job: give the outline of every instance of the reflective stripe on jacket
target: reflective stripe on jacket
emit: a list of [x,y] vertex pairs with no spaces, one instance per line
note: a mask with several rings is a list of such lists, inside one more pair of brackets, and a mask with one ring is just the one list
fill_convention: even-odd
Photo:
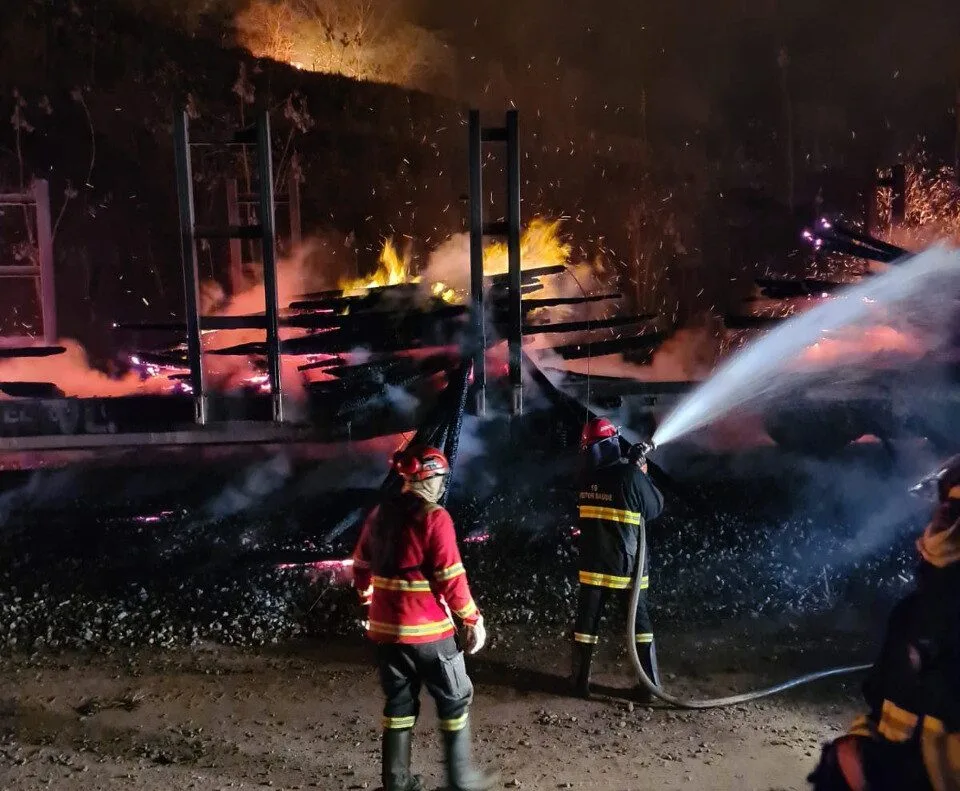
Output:
[[581,584],[622,590],[631,587],[637,551],[639,525],[657,517],[663,509],[663,498],[651,481],[635,464],[619,462],[587,471],[580,483],[578,512],[580,533],[580,551],[579,580]]
[[444,508],[428,503],[416,495],[404,493],[374,510],[364,524],[354,555],[354,582],[364,603],[369,605],[368,637],[378,642],[407,644],[431,642],[451,636],[455,631],[450,611],[468,623],[476,622],[479,613],[470,591],[450,515]]

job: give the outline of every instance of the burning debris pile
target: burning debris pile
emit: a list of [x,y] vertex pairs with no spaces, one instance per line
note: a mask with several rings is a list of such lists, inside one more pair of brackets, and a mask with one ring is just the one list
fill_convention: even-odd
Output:
[[[466,235],[451,237],[428,256],[425,265],[419,268],[410,249],[400,250],[391,238],[384,243],[375,272],[367,276],[340,278],[337,289],[315,289],[329,280],[328,260],[309,244],[280,263],[278,282],[283,381],[286,392],[320,401],[334,393],[356,390],[357,384],[405,389],[417,383],[431,392],[439,387],[469,323],[469,249]],[[604,272],[599,263],[571,263],[572,248],[561,236],[561,221],[533,220],[521,236],[523,310],[526,334],[560,334],[560,343],[585,332],[637,323],[648,317],[612,317],[602,312],[618,294],[602,289]],[[65,342],[66,352],[38,363],[33,359],[0,361],[0,383],[38,383],[48,380],[59,393],[74,396],[192,393],[185,340],[170,343],[160,340],[172,334],[186,334],[183,322],[115,322],[115,332],[135,335],[135,342],[156,337],[158,344],[130,353],[113,376],[93,369],[76,342]],[[206,384],[213,393],[268,394],[263,284],[257,281],[230,297],[215,281],[201,286],[201,330]],[[488,243],[484,255],[491,346],[507,335],[507,251],[504,243]],[[415,388],[411,397],[423,397]]]

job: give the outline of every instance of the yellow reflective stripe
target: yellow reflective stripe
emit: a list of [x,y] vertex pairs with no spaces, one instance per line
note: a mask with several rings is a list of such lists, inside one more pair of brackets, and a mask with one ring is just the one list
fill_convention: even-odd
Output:
[[619,509],[588,505],[579,505],[579,514],[580,518],[589,519],[597,519],[633,525],[640,525],[642,517],[640,513]]
[[640,582],[640,586],[641,590],[648,589],[649,587],[649,575],[642,575]]
[[648,644],[653,642],[654,638],[653,633],[638,633],[636,636],[636,642],[640,644]]
[[369,627],[369,631],[379,633],[396,636],[432,636],[453,629],[452,623],[448,620],[444,620],[408,626],[371,621]]
[[960,733],[948,733],[942,720],[931,717],[924,717],[921,741],[921,753],[931,786],[937,791],[957,791],[960,787]]
[[857,717],[851,725],[848,731],[850,735],[870,737],[874,737],[874,731],[873,724],[867,715],[862,715]]
[[457,563],[440,571],[435,572],[434,577],[437,581],[447,581],[466,573],[462,563]]
[[630,577],[626,577],[603,574],[580,570],[579,575],[579,583],[584,584],[615,589],[626,589],[630,587],[632,581]]
[[468,717],[468,713],[465,713],[459,717],[451,719],[441,719],[439,722],[440,729],[443,731],[459,731],[466,727]]
[[881,718],[878,728],[879,734],[891,742],[906,742],[912,735],[918,723],[918,716],[897,706],[889,700],[884,700],[881,712]]
[[382,725],[383,729],[391,730],[410,729],[414,727],[416,720],[416,716],[392,717],[384,716],[382,719]]
[[455,614],[462,619],[467,618],[478,612],[478,608],[472,599],[466,606],[458,610],[454,610]]
[[574,640],[577,642],[587,644],[598,644],[598,635],[593,635],[574,632]]
[[374,576],[372,582],[373,589],[384,590],[414,592],[431,592],[429,580],[407,580]]

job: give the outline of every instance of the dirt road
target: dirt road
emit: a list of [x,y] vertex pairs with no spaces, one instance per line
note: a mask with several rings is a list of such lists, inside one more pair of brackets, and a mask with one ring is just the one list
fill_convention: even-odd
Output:
[[[6,659],[0,663],[0,788],[75,791],[136,788],[144,791],[238,789],[375,789],[379,784],[379,695],[367,648],[359,641],[327,642],[251,651],[205,646],[175,652]],[[477,688],[474,716],[479,758],[502,767],[505,788],[616,791],[684,789],[805,789],[804,779],[817,760],[820,743],[850,722],[859,679],[833,681],[784,697],[736,708],[698,713],[640,707],[609,697],[584,702],[556,695],[555,677],[566,665],[566,644],[554,638],[521,656],[505,640],[471,665]],[[431,789],[443,786],[433,705],[425,705],[417,731],[415,762]],[[737,673],[713,671],[705,686],[717,693],[766,681],[739,665]],[[622,659],[605,656],[596,679],[602,686],[625,686]],[[670,685],[684,692],[683,668],[666,662]]]

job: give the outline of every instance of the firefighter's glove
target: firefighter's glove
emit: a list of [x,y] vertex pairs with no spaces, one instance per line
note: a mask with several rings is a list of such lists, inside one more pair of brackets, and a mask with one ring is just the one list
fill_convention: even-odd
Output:
[[473,655],[480,651],[486,643],[486,633],[483,618],[481,614],[474,623],[465,623],[466,631],[464,643],[464,647],[467,654]]
[[365,632],[369,630],[369,604],[365,604],[361,606],[361,617],[358,623],[362,630]]

